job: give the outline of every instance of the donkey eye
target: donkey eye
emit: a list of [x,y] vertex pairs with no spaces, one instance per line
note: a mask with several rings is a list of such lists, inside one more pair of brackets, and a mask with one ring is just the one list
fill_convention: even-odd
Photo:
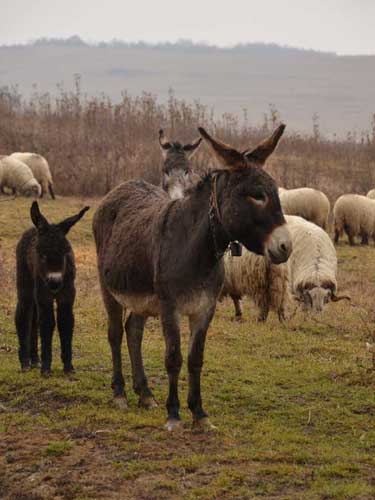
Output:
[[247,196],[247,198],[250,202],[255,203],[259,205],[264,205],[268,200],[268,196],[263,192],[257,192],[259,193],[254,193],[250,195]]

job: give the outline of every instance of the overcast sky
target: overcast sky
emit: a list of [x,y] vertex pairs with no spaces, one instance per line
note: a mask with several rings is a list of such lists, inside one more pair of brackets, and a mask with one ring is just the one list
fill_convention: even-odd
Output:
[[66,37],[77,35],[88,41],[108,41],[114,38],[129,41],[175,41],[183,38],[223,46],[249,42],[273,42],[284,45],[348,54],[375,54],[375,0],[233,0],[226,2],[219,0],[131,0],[0,0],[0,45],[34,40],[41,37]]

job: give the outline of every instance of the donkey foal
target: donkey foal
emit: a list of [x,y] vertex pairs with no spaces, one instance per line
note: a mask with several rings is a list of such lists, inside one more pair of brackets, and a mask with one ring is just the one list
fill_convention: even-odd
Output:
[[68,218],[57,224],[49,224],[46,218],[40,213],[38,203],[33,201],[30,212],[31,219],[35,227],[24,232],[17,245],[16,251],[17,269],[17,293],[18,299],[15,318],[16,328],[19,341],[19,358],[22,370],[38,366],[39,362],[38,351],[37,331],[39,325],[41,340],[41,373],[46,376],[50,375],[52,355],[52,339],[55,322],[53,306],[55,299],[57,303],[57,324],[60,336],[61,350],[61,357],[64,367],[64,373],[73,372],[72,357],[72,339],[74,324],[73,306],[75,298],[75,269],[74,254],[71,246],[65,236],[68,232],[83,216],[90,207],[85,207],[76,215]]

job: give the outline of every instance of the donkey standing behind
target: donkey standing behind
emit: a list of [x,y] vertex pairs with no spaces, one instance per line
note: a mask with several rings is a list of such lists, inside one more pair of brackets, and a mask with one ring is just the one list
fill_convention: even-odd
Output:
[[178,380],[182,362],[180,342],[180,315],[188,315],[191,333],[188,357],[189,384],[188,405],[192,413],[194,426],[211,427],[202,405],[200,382],[206,334],[215,311],[217,299],[222,287],[224,276],[222,256],[230,241],[239,240],[251,251],[268,256],[273,263],[286,262],[291,252],[290,236],[286,227],[275,182],[261,167],[275,148],[285,128],[282,124],[270,138],[253,150],[242,153],[212,138],[204,129],[200,128],[200,133],[225,168],[211,172],[182,199],[173,200],[161,189],[143,181],[129,181],[118,186],[103,199],[94,216],[93,226],[98,258],[98,267],[103,299],[108,315],[108,336],[112,351],[113,371],[112,386],[116,400],[126,407],[125,385],[122,370],[121,346],[123,334],[123,308],[130,308],[130,313],[125,326],[133,378],[133,386],[141,405],[147,407],[153,406],[154,400],[144,372],[141,347],[146,317],[160,315],[166,345],[165,364],[169,380],[169,392],[166,404],[168,415],[166,429],[172,430],[180,425],[178,390]]
[[75,266],[73,250],[65,236],[68,232],[82,217],[90,207],[85,207],[76,215],[68,218],[57,224],[49,224],[45,217],[41,214],[37,202],[33,202],[30,212],[31,218],[36,227],[25,231],[17,245],[16,251],[17,267],[17,291],[18,299],[15,318],[17,333],[19,341],[19,358],[22,370],[38,366],[39,362],[38,351],[38,322],[41,336],[41,374],[47,376],[51,374],[52,348],[52,339],[55,322],[53,306],[56,299],[57,305],[57,324],[60,336],[61,350],[61,357],[64,367],[64,373],[73,372],[72,357],[72,339],[74,324],[73,306],[75,298]]
[[198,149],[203,138],[199,138],[192,143],[183,145],[178,142],[170,142],[166,140],[163,130],[159,130],[159,142],[164,161],[162,172],[162,179],[161,186],[163,190],[167,192],[172,199],[182,198],[187,190],[198,182],[199,178],[192,168],[190,163],[190,159]]

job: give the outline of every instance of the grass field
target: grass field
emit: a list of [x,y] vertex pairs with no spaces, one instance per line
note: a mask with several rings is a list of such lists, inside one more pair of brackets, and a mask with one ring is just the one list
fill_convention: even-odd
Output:
[[[329,306],[324,317],[314,319],[298,314],[284,325],[280,325],[272,313],[267,324],[257,324],[255,311],[245,304],[245,321],[239,324],[232,321],[233,311],[229,301],[220,304],[209,331],[202,382],[205,407],[218,430],[207,435],[191,430],[191,418],[186,404],[187,384],[186,363],[182,370],[180,390],[184,428],[174,435],[164,430],[167,380],[163,362],[164,345],[158,320],[151,320],[147,323],[144,341],[144,357],[150,383],[160,407],[150,411],[139,409],[131,385],[126,347],[123,352],[130,409],[121,412],[112,402],[110,385],[111,371],[110,353],[106,338],[106,322],[98,285],[94,244],[91,232],[91,221],[97,201],[89,200],[92,208],[85,217],[70,233],[78,268],[74,354],[75,376],[63,376],[56,334],[52,378],[42,380],[38,370],[21,374],[17,356],[17,341],[13,320],[15,305],[15,245],[23,230],[30,226],[29,212],[30,200],[5,200],[0,197],[0,498],[15,500],[62,499],[247,499],[254,498],[301,499],[375,499],[375,371],[366,345],[375,331],[375,248],[350,247],[343,243],[338,248],[340,290],[351,293],[353,306],[345,301]],[[85,200],[61,198],[56,201],[41,200],[41,209],[51,221],[57,221],[79,209]],[[188,332],[185,321],[182,330],[186,355]]]

